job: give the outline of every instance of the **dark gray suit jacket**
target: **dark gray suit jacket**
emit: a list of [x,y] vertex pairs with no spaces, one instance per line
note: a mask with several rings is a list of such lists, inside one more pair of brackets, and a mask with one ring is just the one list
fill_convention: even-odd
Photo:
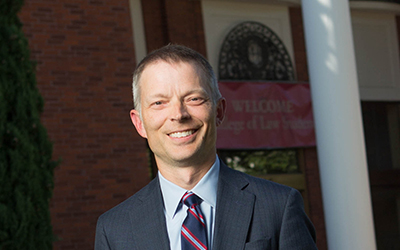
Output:
[[[317,249],[315,245],[315,233],[314,228],[304,212],[302,198],[298,191],[292,188],[247,175],[229,168],[221,162],[217,195],[216,216],[214,235],[213,250],[249,250],[253,249],[306,250]],[[170,250],[163,207],[163,201],[158,178],[155,178],[152,182],[128,199],[99,217],[97,225],[95,245],[95,250],[146,250]]]

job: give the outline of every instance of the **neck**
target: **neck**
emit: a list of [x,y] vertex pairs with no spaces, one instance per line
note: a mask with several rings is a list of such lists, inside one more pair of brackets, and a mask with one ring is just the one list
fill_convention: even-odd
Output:
[[173,166],[169,166],[162,164],[157,163],[158,168],[163,177],[169,181],[187,190],[193,189],[196,185],[204,176],[209,170],[215,162],[215,156],[213,160],[205,163],[200,166],[188,166],[184,167],[180,166],[179,167]]

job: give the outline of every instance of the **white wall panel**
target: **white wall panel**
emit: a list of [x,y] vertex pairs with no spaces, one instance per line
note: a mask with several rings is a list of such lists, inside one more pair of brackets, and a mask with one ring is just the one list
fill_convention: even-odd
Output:
[[400,73],[399,54],[395,14],[384,14],[353,12],[352,17],[353,35],[357,66],[357,72],[360,89],[360,96],[362,100],[380,100],[384,101],[395,100],[400,100]]

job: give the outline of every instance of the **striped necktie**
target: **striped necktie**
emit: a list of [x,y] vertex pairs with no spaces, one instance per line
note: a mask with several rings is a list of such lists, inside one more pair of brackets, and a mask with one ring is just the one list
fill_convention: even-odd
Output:
[[207,250],[207,238],[205,220],[199,206],[202,201],[198,196],[191,192],[186,192],[182,198],[182,202],[189,207],[187,211],[187,216],[182,225],[181,232],[181,240],[182,250]]

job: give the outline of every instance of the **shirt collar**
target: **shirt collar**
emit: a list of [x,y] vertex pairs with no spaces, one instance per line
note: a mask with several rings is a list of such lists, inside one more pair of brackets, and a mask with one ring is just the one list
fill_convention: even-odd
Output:
[[219,175],[220,163],[218,156],[217,155],[216,160],[210,169],[192,190],[186,190],[171,182],[164,178],[160,172],[158,172],[159,180],[162,193],[164,201],[164,206],[165,212],[167,217],[172,219],[174,217],[175,213],[180,205],[180,201],[182,197],[187,191],[191,191],[203,199],[203,201],[210,205],[211,207],[215,208],[216,204],[218,179]]

